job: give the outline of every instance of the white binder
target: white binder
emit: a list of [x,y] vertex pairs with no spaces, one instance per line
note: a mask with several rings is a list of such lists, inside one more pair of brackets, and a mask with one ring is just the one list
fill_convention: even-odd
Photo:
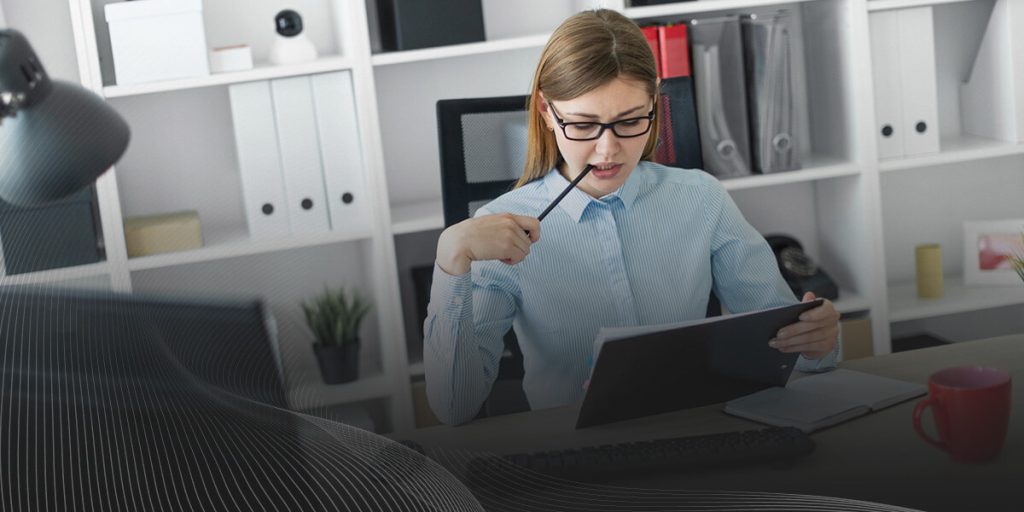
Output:
[[283,176],[281,170],[270,84],[266,81],[230,85],[229,92],[233,120],[236,149],[240,168],[246,216],[251,239],[263,239],[289,235],[290,231]]
[[878,156],[882,159],[903,157],[904,122],[902,113],[901,68],[899,46],[899,16],[897,11],[886,11],[871,12],[869,20],[872,68],[873,74],[876,124],[875,131],[878,144]]
[[313,94],[326,193],[331,227],[336,230],[346,228],[369,228],[371,223],[369,197],[366,184],[365,169],[360,142],[351,75],[349,71],[341,71],[312,76]]
[[277,137],[281,154],[281,164],[284,178],[291,234],[303,234],[325,232],[330,230],[327,208],[313,98],[311,79],[306,76],[271,80],[275,116],[277,121]]
[[900,51],[902,64],[903,122],[905,129],[903,140],[905,157],[938,152],[940,148],[938,116],[934,28],[932,6],[918,8],[898,10],[900,25],[898,33],[900,37]]

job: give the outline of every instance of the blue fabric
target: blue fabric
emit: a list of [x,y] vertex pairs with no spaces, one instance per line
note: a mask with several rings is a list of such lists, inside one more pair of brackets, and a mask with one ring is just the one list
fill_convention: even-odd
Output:
[[[582,401],[592,353],[592,342],[600,327],[648,325],[704,318],[712,286],[726,310],[736,313],[791,304],[797,301],[780,274],[771,249],[760,234],[748,224],[719,180],[702,171],[670,168],[650,162],[641,162],[618,191],[598,200],[575,188],[542,222],[541,237],[525,260],[513,267],[497,261],[472,262],[470,274],[452,277],[435,264],[428,316],[424,324],[424,360],[428,398],[435,413],[446,423],[460,423],[475,418],[496,376],[503,347],[503,334],[513,325],[524,356],[524,389],[533,410]],[[505,194],[478,210],[476,216],[505,212],[536,217],[569,183],[554,169],[543,178]],[[837,351],[816,362],[800,357],[797,370],[816,371],[834,367]]]

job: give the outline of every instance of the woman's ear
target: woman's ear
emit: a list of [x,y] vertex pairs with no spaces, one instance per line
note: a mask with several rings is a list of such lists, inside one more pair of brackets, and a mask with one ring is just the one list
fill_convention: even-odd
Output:
[[550,109],[542,91],[538,90],[537,95],[538,100],[537,105],[537,110],[541,116],[547,129],[552,132],[554,129],[549,112]]

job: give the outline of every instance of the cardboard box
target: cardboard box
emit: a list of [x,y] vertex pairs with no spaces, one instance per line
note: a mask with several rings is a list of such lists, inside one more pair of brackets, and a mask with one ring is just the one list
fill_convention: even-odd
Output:
[[195,249],[203,246],[200,220],[196,211],[184,211],[160,215],[127,218],[124,223],[127,251],[130,258],[162,253]]
[[862,317],[841,321],[842,343],[842,360],[849,360],[873,356],[873,339],[870,317]]

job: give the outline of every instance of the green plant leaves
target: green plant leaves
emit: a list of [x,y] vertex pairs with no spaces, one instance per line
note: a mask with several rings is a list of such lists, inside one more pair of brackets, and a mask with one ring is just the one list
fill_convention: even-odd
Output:
[[358,333],[361,323],[371,308],[370,302],[354,291],[349,295],[343,287],[333,291],[326,288],[323,293],[310,302],[303,302],[302,306],[307,324],[319,343],[330,346],[339,346],[357,342],[359,337]]

